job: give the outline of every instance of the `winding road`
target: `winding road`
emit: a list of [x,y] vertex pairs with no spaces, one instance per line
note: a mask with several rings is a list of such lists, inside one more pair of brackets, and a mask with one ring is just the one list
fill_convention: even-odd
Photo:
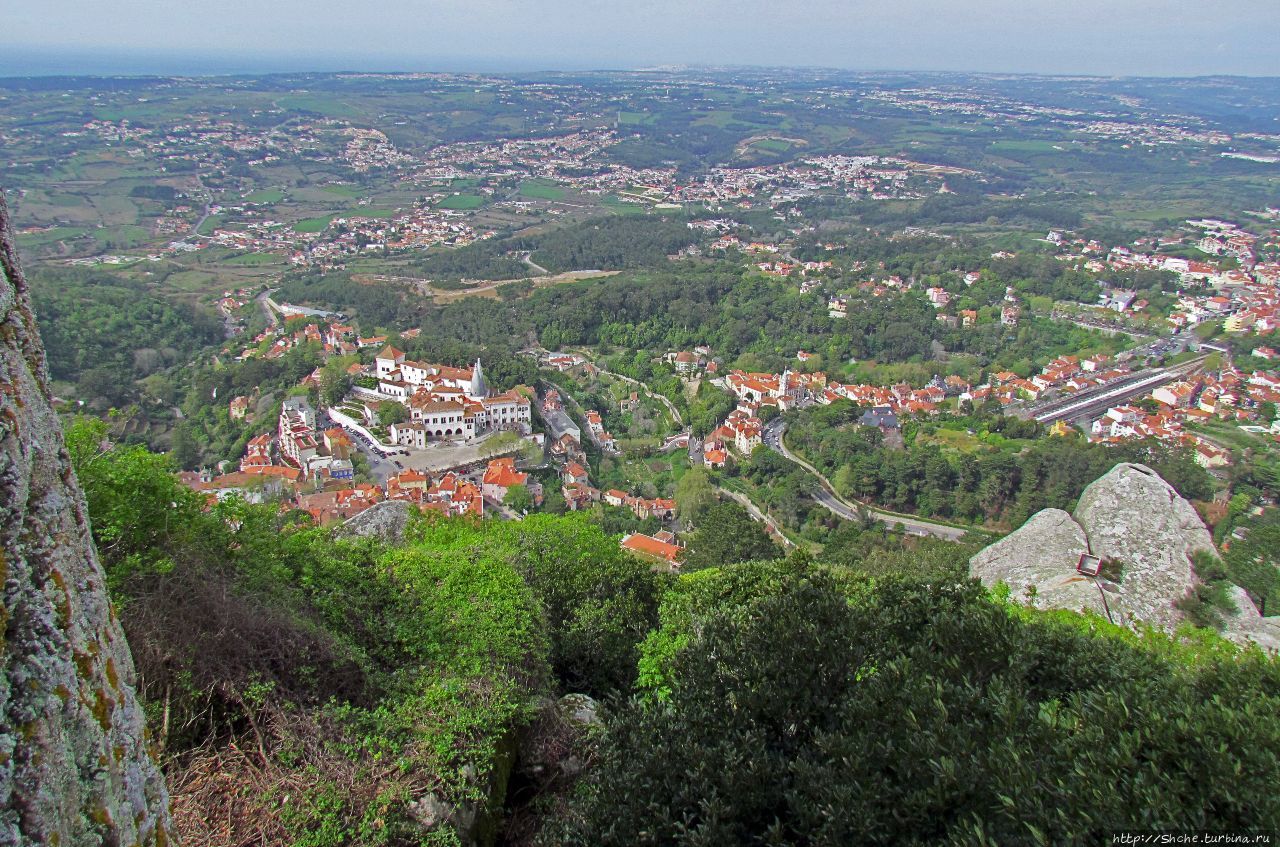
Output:
[[776,521],[761,510],[750,498],[743,494],[723,487],[717,487],[717,491],[743,506],[754,520],[764,523],[768,529],[771,536],[777,539],[787,548],[795,548],[796,544],[783,533],[781,528]]
[[275,311],[269,306],[267,302],[276,289],[266,289],[255,298],[260,308],[267,319],[269,327],[273,327],[279,324],[279,319]]
[[784,444],[785,423],[779,418],[766,425],[762,437],[764,444],[809,472],[819,481],[819,487],[813,494],[814,500],[837,516],[847,520],[857,520],[861,518],[860,511],[869,513],[876,519],[890,526],[901,525],[908,534],[920,536],[929,535],[952,541],[960,540],[966,533],[964,529],[883,511],[861,504],[850,503],[839,496],[824,475],[808,462],[792,453]]
[[539,265],[532,260],[532,251],[521,251],[521,259],[524,264],[539,273],[540,275],[547,276],[551,275],[551,271]]

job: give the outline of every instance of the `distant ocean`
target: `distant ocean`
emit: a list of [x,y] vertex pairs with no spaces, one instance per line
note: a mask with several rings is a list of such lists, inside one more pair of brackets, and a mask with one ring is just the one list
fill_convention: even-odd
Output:
[[562,59],[550,60],[474,57],[431,57],[300,55],[199,55],[184,53],[151,53],[33,49],[0,45],[0,77],[53,76],[193,76],[346,71],[371,72],[456,72],[503,73],[545,70],[585,70],[589,67],[567,65]]

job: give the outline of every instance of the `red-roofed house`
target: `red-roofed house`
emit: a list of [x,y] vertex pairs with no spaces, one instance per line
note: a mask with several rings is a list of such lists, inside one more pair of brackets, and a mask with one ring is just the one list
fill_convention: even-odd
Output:
[[[528,487],[536,500],[540,499],[541,490],[537,483],[530,483],[528,474],[516,470],[514,464],[515,460],[511,457],[502,457],[489,462],[482,480],[483,495],[497,502],[503,502],[509,489],[514,486],[521,485]],[[534,488],[538,489],[535,493]]]
[[660,559],[673,564],[677,564],[683,549],[675,545],[641,533],[635,533],[624,536],[620,544],[623,549],[635,554],[645,557]]

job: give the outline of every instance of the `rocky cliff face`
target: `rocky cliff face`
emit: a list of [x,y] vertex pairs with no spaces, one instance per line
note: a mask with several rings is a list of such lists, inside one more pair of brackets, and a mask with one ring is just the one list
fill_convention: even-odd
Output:
[[1022,602],[1041,608],[1061,608],[1092,611],[1104,616],[1108,613],[1095,581],[1078,573],[1076,568],[1080,555],[1088,551],[1088,540],[1084,531],[1067,512],[1057,509],[1045,509],[1033,516],[1021,528],[980,552],[970,560],[971,574],[990,586],[1004,581]]
[[0,262],[4,277],[0,292],[0,573],[3,577],[3,638],[0,643],[0,843],[55,845],[162,845],[170,843],[168,801],[164,780],[146,744],[144,718],[133,689],[134,669],[126,641],[108,601],[103,574],[90,537],[84,500],[72,471],[57,418],[50,405],[47,370],[24,277],[20,271],[5,199],[0,193]]
[[1190,556],[1196,551],[1216,552],[1211,536],[1194,508],[1165,480],[1143,464],[1119,464],[1084,490],[1073,516],[1087,533],[1091,554],[1116,560],[1123,571],[1118,593],[1119,606],[1127,617],[1168,628],[1175,626],[1180,618],[1172,603],[1186,594],[1195,582]]
[[[1130,625],[1138,621],[1172,630],[1181,619],[1173,604],[1190,590],[1195,580],[1191,557],[1198,550],[1213,552],[1212,538],[1192,506],[1155,472],[1143,465],[1119,464],[1085,489],[1073,516],[1057,509],[1045,509],[1031,518],[1023,527],[975,555],[970,562],[971,573],[988,585],[1005,582],[1017,600],[1043,608],[1060,608],[1096,612],[1118,624]],[[1224,634],[1238,641],[1253,641],[1271,650],[1280,645],[1280,624],[1274,618],[1262,619],[1242,590],[1236,596],[1241,612],[1229,621]],[[1111,562],[1103,576],[1089,577],[1076,572],[1080,554],[1088,552]]]

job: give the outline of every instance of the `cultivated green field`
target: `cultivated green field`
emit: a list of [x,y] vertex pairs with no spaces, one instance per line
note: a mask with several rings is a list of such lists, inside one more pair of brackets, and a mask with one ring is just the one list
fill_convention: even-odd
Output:
[[328,216],[302,219],[296,222],[292,225],[293,230],[300,233],[318,233],[326,230],[333,219],[337,215],[330,215]]
[[564,198],[565,190],[556,184],[541,180],[534,180],[521,183],[520,190],[521,196],[533,199],[539,199],[555,201]]
[[478,195],[462,194],[455,194],[445,198],[438,203],[439,208],[454,210],[473,210],[477,209],[483,205],[485,201],[484,197]]
[[284,200],[286,195],[282,189],[275,188],[257,190],[244,197],[242,201],[246,203],[263,204],[273,204],[278,203]]

